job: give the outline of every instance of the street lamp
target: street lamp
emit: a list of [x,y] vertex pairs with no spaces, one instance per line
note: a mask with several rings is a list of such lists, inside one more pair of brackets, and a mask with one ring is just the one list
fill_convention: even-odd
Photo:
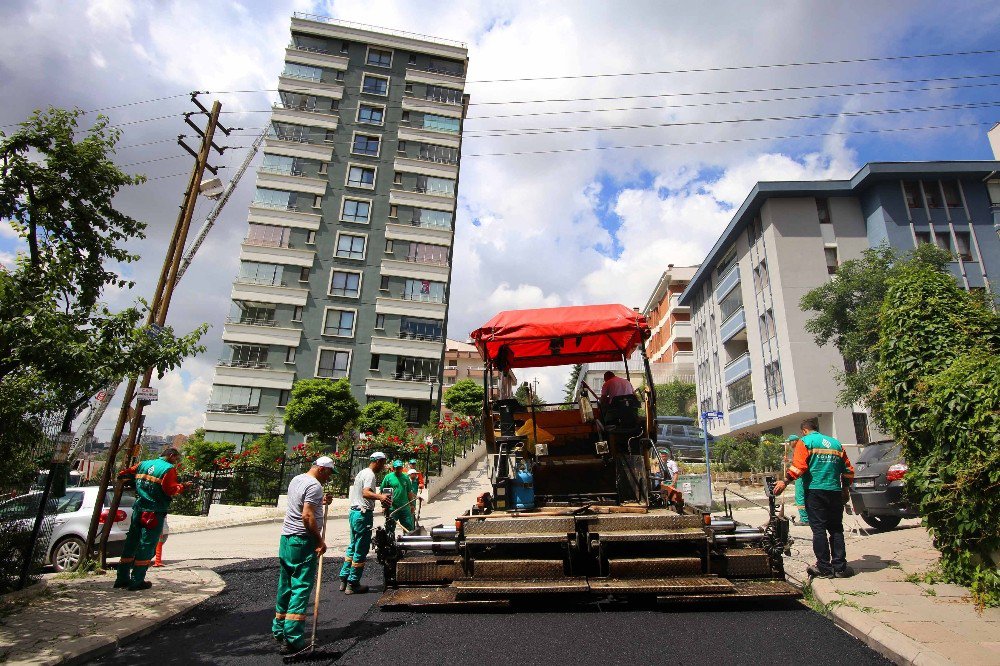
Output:
[[210,199],[219,199],[224,191],[224,187],[221,179],[214,177],[202,181],[199,188],[199,192]]

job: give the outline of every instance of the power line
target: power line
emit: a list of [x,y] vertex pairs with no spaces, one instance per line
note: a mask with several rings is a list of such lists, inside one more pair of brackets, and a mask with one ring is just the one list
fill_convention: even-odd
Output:
[[500,83],[534,81],[568,80],[602,78],[701,73],[801,67],[811,66],[851,64],[965,56],[990,55],[1000,53],[1000,48],[979,50],[915,54],[817,61],[726,66],[633,72],[569,75],[523,78],[497,79],[467,81],[467,83]]
[[464,138],[480,138],[522,136],[532,136],[549,134],[640,129],[646,129],[755,122],[809,120],[844,117],[861,117],[873,115],[890,115],[937,111],[989,108],[1000,105],[1000,100],[975,102],[958,104],[858,111],[842,111],[829,113],[745,118],[634,124],[626,125],[588,126],[541,128],[517,128],[506,130],[499,129],[485,130],[469,130],[464,134]]
[[462,158],[487,157],[516,156],[611,150],[690,146],[774,140],[786,140],[846,135],[867,134],[927,130],[948,129],[992,125],[993,121],[981,122],[898,128],[883,128],[877,129],[828,132],[762,137],[750,137],[681,142],[655,143],[608,146],[591,146],[587,147],[492,153],[477,153],[465,154]]

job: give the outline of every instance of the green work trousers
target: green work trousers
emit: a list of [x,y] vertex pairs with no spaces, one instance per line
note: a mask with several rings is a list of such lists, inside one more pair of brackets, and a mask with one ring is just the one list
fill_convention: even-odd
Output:
[[301,649],[304,645],[305,622],[312,590],[315,580],[318,561],[314,540],[311,536],[297,535],[281,535],[279,545],[279,572],[274,620],[272,626],[272,633],[276,639],[284,638],[295,649]]
[[361,579],[367,556],[370,549],[374,515],[373,511],[364,512],[352,509],[349,514],[349,543],[345,554],[344,561],[340,574],[340,578],[345,580],[349,583],[358,583]]
[[397,513],[394,518],[387,518],[385,524],[385,529],[389,534],[394,535],[397,522],[408,532],[413,530],[415,526],[413,512],[408,510]]
[[144,582],[147,571],[150,565],[166,519],[166,512],[156,512],[156,526],[149,528],[143,526],[141,521],[142,510],[134,509],[132,513],[132,519],[127,533],[118,567],[116,584],[136,590]]
[[796,479],[795,488],[795,503],[798,510],[799,522],[804,525],[809,525],[809,520],[805,504],[806,502],[805,497],[806,493],[805,484],[805,479],[801,477]]

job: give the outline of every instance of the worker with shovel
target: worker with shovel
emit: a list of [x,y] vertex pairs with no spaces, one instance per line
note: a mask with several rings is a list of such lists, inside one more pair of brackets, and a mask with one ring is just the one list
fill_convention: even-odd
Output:
[[387,490],[391,492],[392,501],[386,517],[385,529],[390,535],[394,535],[397,521],[408,532],[414,530],[414,519],[412,507],[416,497],[411,480],[403,469],[404,465],[403,460],[393,460],[393,471],[386,475],[382,482],[383,493],[388,494]]
[[377,475],[385,468],[386,456],[381,452],[371,453],[369,465],[358,472],[349,493],[350,512],[349,517],[349,542],[340,573],[341,589],[346,594],[366,593],[369,587],[360,583],[367,556],[370,549],[374,516],[374,502],[378,501],[386,505],[389,499],[387,495],[375,491],[378,486]]
[[324,494],[323,485],[329,481],[334,472],[334,462],[329,456],[319,457],[308,471],[293,478],[288,486],[286,515],[282,527],[278,553],[279,569],[275,614],[271,633],[280,646],[280,653],[288,655],[295,654],[306,648],[305,630],[310,594],[315,582],[318,561],[326,551],[325,536],[325,505],[332,503],[332,495]]

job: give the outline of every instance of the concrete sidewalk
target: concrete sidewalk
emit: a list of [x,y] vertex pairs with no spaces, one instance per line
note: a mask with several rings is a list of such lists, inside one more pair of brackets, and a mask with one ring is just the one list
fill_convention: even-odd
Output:
[[139,638],[223,590],[225,585],[220,576],[208,569],[193,569],[168,571],[151,569],[147,578],[154,583],[150,591],[130,592],[112,588],[115,572],[78,578],[51,577],[45,590],[38,596],[20,603],[15,602],[0,610],[0,662],[11,664],[30,664],[35,665],[83,663],[113,651],[122,643]]
[[[812,586],[815,605],[844,629],[897,664],[957,664],[1000,665],[1000,608],[977,611],[966,588],[943,583],[928,584],[919,580],[938,562],[938,554],[919,520],[904,521],[899,528],[886,532],[874,532],[856,516],[845,515],[845,538],[849,563],[857,573],[851,579],[813,579]],[[805,567],[814,561],[810,528],[794,524],[792,556],[785,558],[786,574],[802,585],[807,581]],[[766,512],[755,510],[734,511],[736,518],[754,525],[766,522]]]

